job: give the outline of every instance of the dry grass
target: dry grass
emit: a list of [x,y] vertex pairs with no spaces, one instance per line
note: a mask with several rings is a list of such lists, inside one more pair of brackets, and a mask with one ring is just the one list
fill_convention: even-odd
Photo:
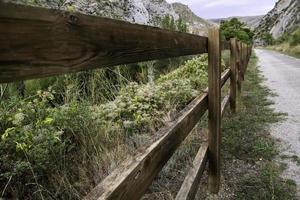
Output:
[[295,46],[291,46],[288,42],[284,42],[284,43],[277,45],[267,47],[267,49],[278,51],[286,54],[289,55],[299,58],[300,58],[300,46],[299,44]]

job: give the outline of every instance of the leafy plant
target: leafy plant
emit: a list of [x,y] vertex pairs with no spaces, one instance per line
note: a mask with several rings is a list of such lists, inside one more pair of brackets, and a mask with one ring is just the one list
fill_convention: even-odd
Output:
[[[120,91],[116,92],[114,100],[100,104],[94,104],[81,98],[71,98],[63,103],[56,101],[57,92],[50,88],[44,91],[40,90],[33,94],[34,88],[30,91],[31,96],[20,100],[18,96],[1,101],[0,108],[0,137],[0,187],[3,188],[5,198],[16,198],[39,199],[44,198],[81,199],[83,194],[91,188],[94,179],[99,180],[132,150],[146,143],[153,133],[164,125],[164,123],[172,118],[206,87],[207,77],[207,56],[201,56],[188,61],[182,66],[168,74],[160,77],[152,83],[142,84],[132,82],[122,87]],[[94,78],[88,74],[77,74],[72,80],[65,76],[68,86],[78,82],[77,78],[82,78],[82,83],[86,84]],[[14,191],[18,191],[17,195]]]
[[222,21],[220,26],[221,32],[223,36],[226,40],[229,40],[231,38],[236,38],[245,43],[252,43],[253,38],[254,34],[245,24],[241,22],[236,18],[233,18],[227,21]]

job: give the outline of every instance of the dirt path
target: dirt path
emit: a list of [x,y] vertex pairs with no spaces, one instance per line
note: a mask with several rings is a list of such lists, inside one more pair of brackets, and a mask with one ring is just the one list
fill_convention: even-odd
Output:
[[298,194],[300,197],[300,59],[298,59],[275,52],[261,49],[256,49],[255,52],[259,59],[259,63],[258,64],[262,73],[266,79],[264,84],[278,95],[270,98],[276,103],[273,105],[276,111],[283,112],[288,114],[287,119],[277,124],[271,128],[271,131],[274,136],[282,141],[280,159],[282,162],[287,164],[287,169],[282,176],[295,180],[297,187]]

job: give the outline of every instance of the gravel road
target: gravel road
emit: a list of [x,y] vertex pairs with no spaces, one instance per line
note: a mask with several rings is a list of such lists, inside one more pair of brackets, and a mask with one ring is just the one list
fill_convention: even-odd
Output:
[[[297,184],[299,198],[300,196],[300,59],[298,59],[272,51],[257,49],[255,51],[259,59],[258,64],[262,73],[266,79],[264,83],[267,87],[273,91],[277,96],[271,98],[275,103],[273,106],[276,111],[283,112],[288,114],[287,119],[271,127],[271,131],[274,136],[282,141],[281,150],[281,156],[280,161],[287,164],[287,169],[282,176],[295,180]],[[283,159],[282,156],[289,157]]]

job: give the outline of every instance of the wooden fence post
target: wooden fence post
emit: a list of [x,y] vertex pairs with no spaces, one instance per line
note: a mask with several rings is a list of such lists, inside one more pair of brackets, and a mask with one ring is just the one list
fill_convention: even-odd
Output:
[[230,106],[232,113],[236,113],[236,97],[237,79],[237,42],[235,38],[231,38],[230,43],[230,52],[231,50],[230,57],[230,71],[231,69],[230,78]]
[[237,53],[238,57],[238,63],[237,70],[238,68],[237,73],[237,80],[238,92],[241,93],[241,76],[242,64],[242,60],[241,56],[242,54],[241,43],[239,40],[237,43],[238,55]]
[[208,188],[211,193],[218,193],[219,189],[220,181],[220,153],[221,131],[221,76],[221,56],[220,33],[218,28],[214,27],[214,28],[209,29],[208,38],[208,86],[209,90],[208,95],[209,109],[208,116],[209,120],[208,122],[209,134],[208,138],[209,142],[209,149],[208,156],[209,154],[208,184]]
[[242,81],[244,81],[244,76],[246,64],[245,54],[246,56],[245,51],[245,45],[242,41],[241,46],[241,50],[242,54],[241,59],[242,59],[241,76]]
[[246,62],[247,64],[246,68],[247,70],[248,66],[250,58],[250,46],[251,45],[247,44],[247,50],[246,48],[247,54]]

